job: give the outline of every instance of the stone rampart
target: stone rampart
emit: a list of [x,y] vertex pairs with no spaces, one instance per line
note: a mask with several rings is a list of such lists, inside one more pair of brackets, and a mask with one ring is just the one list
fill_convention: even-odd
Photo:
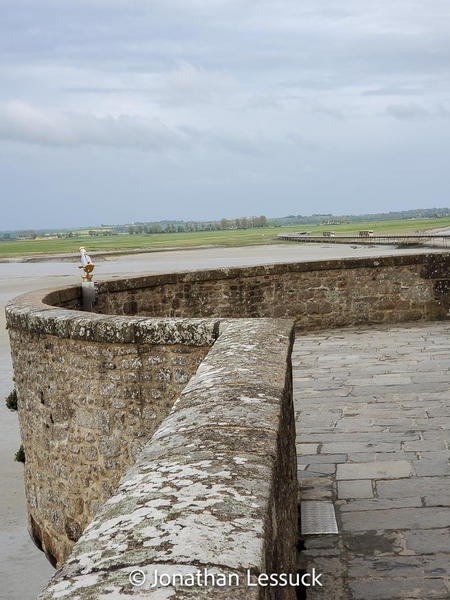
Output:
[[[281,500],[291,484],[289,471],[295,463],[294,447],[289,449],[293,418],[290,397],[289,343],[293,323],[304,330],[356,324],[448,318],[449,307],[450,259],[448,253],[286,264],[177,273],[100,282],[97,314],[80,312],[80,285],[22,296],[7,305],[7,317],[19,403],[19,416],[26,458],[25,477],[31,536],[53,562],[63,563],[80,534],[106,500],[110,498],[77,546],[73,559],[58,575],[43,598],[67,597],[85,599],[103,597],[95,592],[81,591],[93,581],[105,594],[112,587],[120,596],[116,574],[138,566],[166,565],[168,570],[203,565],[260,572],[288,568],[289,559],[273,559],[288,554],[276,544],[290,535],[284,524],[293,522],[291,503],[282,517]],[[258,567],[252,553],[237,566],[235,562],[218,562],[219,551],[194,559],[191,545],[182,557],[179,544],[173,545],[175,529],[183,539],[186,526],[191,534],[201,522],[198,510],[203,505],[221,522],[205,526],[218,548],[222,533],[229,549],[234,541],[226,526],[251,524],[247,533],[260,543]],[[209,491],[191,501],[190,468]],[[251,521],[242,487],[245,478],[256,499]],[[235,593],[263,594],[243,597],[271,597],[270,589],[244,587]],[[137,537],[121,537],[122,523],[131,531],[137,524]],[[117,495],[111,496],[125,470],[139,460],[122,482]],[[253,453],[231,455],[249,448],[247,434],[254,441]],[[140,542],[147,552],[153,548],[150,563],[138,550]],[[244,417],[270,424],[250,428]],[[170,494],[168,482],[173,474],[177,494]],[[89,567],[89,550],[100,563]],[[260,378],[260,388],[243,385]],[[280,353],[275,352],[277,336],[283,341]],[[216,450],[224,447],[221,465]],[[161,540],[155,549],[151,540]],[[149,492],[148,507],[143,496]],[[256,317],[252,322],[238,319]]]
[[[234,598],[238,599],[295,598],[295,588],[258,588],[256,578],[262,573],[295,573],[296,511],[297,493],[295,448],[290,357],[293,340],[292,322],[278,320],[236,321],[222,324],[221,335],[174,405],[173,409],[122,480],[117,491],[88,527],[66,562],[40,597],[41,600],[74,600],[134,598]],[[209,573],[209,583],[188,587],[174,584],[158,589],[150,589],[155,570],[165,576],[184,576]],[[133,589],[128,576],[137,568],[148,577],[147,583]],[[213,589],[212,578],[220,584]]]
[[179,320],[112,317],[50,307],[42,302],[43,293],[22,295],[6,308],[16,388],[18,392],[21,435],[26,455],[25,480],[30,532],[37,545],[43,549],[51,562],[61,564],[84,529],[116,487],[127,466],[133,464],[141,449],[170,411],[174,402],[205,356],[218,334],[218,320],[184,319]]
[[447,292],[450,279],[450,260],[448,254],[419,254],[372,258],[347,259],[298,263],[285,263],[252,267],[230,268],[136,277],[99,283],[99,310],[102,314],[189,317],[254,318],[269,317],[294,319],[297,327],[302,329],[327,328],[358,324],[407,321],[442,318],[447,314],[450,304]]

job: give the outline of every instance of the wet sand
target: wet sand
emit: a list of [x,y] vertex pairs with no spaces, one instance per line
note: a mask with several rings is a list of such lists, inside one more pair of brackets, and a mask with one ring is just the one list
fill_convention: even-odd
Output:
[[[37,289],[76,284],[80,282],[80,272],[77,267],[79,257],[75,256],[73,262],[54,262],[54,258],[46,262],[33,263],[29,262],[0,263],[0,583],[0,600],[35,600],[54,571],[42,553],[31,542],[26,529],[26,507],[23,488],[22,465],[14,461],[14,455],[20,445],[20,439],[17,415],[6,408],[3,400],[13,388],[12,371],[7,333],[5,326],[4,308],[7,301],[20,294]],[[330,259],[337,258],[430,252],[430,249],[418,249],[398,250],[389,246],[380,246],[308,245],[290,243],[285,245],[236,248],[209,248],[185,251],[181,250],[136,255],[108,256],[96,265],[94,278],[98,281],[130,274],[177,271],[193,269]]]

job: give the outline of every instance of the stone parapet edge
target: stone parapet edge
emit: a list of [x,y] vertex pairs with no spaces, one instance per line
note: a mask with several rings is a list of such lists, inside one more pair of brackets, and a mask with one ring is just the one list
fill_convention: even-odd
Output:
[[186,344],[198,346],[211,346],[218,337],[220,318],[190,318],[138,317],[97,314],[62,308],[58,304],[63,303],[70,297],[76,298],[81,292],[80,285],[56,289],[36,291],[22,295],[8,302],[5,309],[7,328],[25,330],[33,333],[94,342],[117,343],[176,344]]
[[[295,543],[297,532],[297,493],[294,419],[292,397],[292,378],[290,358],[294,336],[293,321],[273,319],[246,320],[237,319],[222,322],[220,336],[176,402],[170,414],[146,446],[135,464],[123,477],[116,493],[104,506],[82,535],[69,558],[52,579],[38,600],[75,600],[137,598],[172,598],[264,598],[295,599],[295,588],[248,586],[261,573],[289,573],[295,570]],[[236,574],[241,584],[231,590],[204,586],[149,589],[147,585],[132,587],[128,576],[136,568],[150,576],[156,568],[161,573],[187,573],[208,570],[212,573]]]
[[99,293],[110,293],[144,288],[167,284],[180,283],[190,284],[196,281],[210,281],[243,277],[255,277],[288,273],[297,273],[313,271],[330,271],[360,268],[366,268],[398,266],[421,265],[428,267],[427,278],[439,278],[439,273],[433,274],[433,269],[436,257],[448,258],[450,254],[442,252],[432,252],[428,254],[424,253],[387,256],[380,256],[349,258],[299,262],[286,262],[252,266],[226,267],[214,269],[200,269],[178,272],[138,276],[98,282]]

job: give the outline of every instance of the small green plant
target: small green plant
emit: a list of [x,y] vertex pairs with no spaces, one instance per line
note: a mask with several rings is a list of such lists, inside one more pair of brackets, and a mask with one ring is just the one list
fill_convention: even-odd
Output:
[[25,453],[23,445],[21,445],[19,449],[15,454],[15,461],[25,463]]
[[16,389],[13,389],[7,397],[6,396],[5,402],[8,409],[12,411],[17,411],[18,405],[18,399]]

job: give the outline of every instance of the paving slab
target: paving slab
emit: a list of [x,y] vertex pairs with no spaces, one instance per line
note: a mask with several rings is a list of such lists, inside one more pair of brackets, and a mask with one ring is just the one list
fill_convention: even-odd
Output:
[[351,594],[346,596],[346,600],[350,598],[353,600],[448,600],[450,592],[443,578],[406,577],[387,577],[385,575],[376,579],[350,579],[349,584],[349,593]]
[[323,572],[324,587],[306,590],[306,600],[321,598],[341,600],[421,600],[450,599],[450,322],[418,322],[410,324],[357,327],[297,336],[293,353],[294,399],[296,419],[300,501],[331,499],[334,503],[340,531],[339,536],[306,536],[300,560],[304,568],[315,567]]
[[350,480],[373,479],[394,479],[409,477],[414,473],[411,461],[400,460],[398,461],[391,461],[358,463],[352,464],[348,463],[338,465],[337,470],[337,480]]
[[417,495],[421,497],[427,494],[432,494],[441,495],[443,499],[450,496],[450,477],[418,477],[404,480],[380,481],[376,483],[377,495],[380,498],[387,498],[410,497]]
[[341,520],[343,528],[347,531],[369,531],[419,529],[431,529],[443,527],[450,527],[450,511],[444,507],[421,507],[419,508],[408,508],[381,510],[371,510],[357,511],[349,513],[341,513]]
[[[339,508],[341,513],[345,512],[358,511],[384,510],[396,508],[421,507],[423,506],[423,499],[419,497],[392,499],[384,499],[374,498],[374,495],[372,491],[372,496],[368,496],[364,499],[357,500],[351,499],[345,503],[338,503],[340,504]],[[340,482],[339,486],[344,483],[350,483],[348,482]]]
[[450,535],[448,529],[435,529],[431,530],[423,530],[409,531],[405,532],[404,536],[407,548],[417,554],[433,554],[441,552],[450,554]]
[[373,441],[365,442],[343,441],[345,442],[334,442],[324,443],[321,449],[321,453],[324,454],[354,453],[371,451],[374,452],[392,452],[400,451],[401,447],[401,442],[382,442],[378,443]]
[[347,461],[347,455],[341,454],[343,455],[337,455],[319,454],[317,455],[298,455],[298,461],[297,459],[298,464],[303,464],[308,463],[306,464],[319,463],[331,463],[335,464],[344,463]]
[[374,498],[374,493],[371,480],[359,480],[357,481],[342,481],[338,483],[338,499],[349,499]]
[[450,563],[446,554],[436,554],[434,555],[419,556],[373,557],[355,557],[349,569],[349,576],[353,578],[366,577],[368,566],[373,577],[383,577],[387,574],[393,574],[393,576],[410,577],[417,576],[419,572],[425,577],[429,577],[439,574],[445,575],[447,578],[450,574]]

